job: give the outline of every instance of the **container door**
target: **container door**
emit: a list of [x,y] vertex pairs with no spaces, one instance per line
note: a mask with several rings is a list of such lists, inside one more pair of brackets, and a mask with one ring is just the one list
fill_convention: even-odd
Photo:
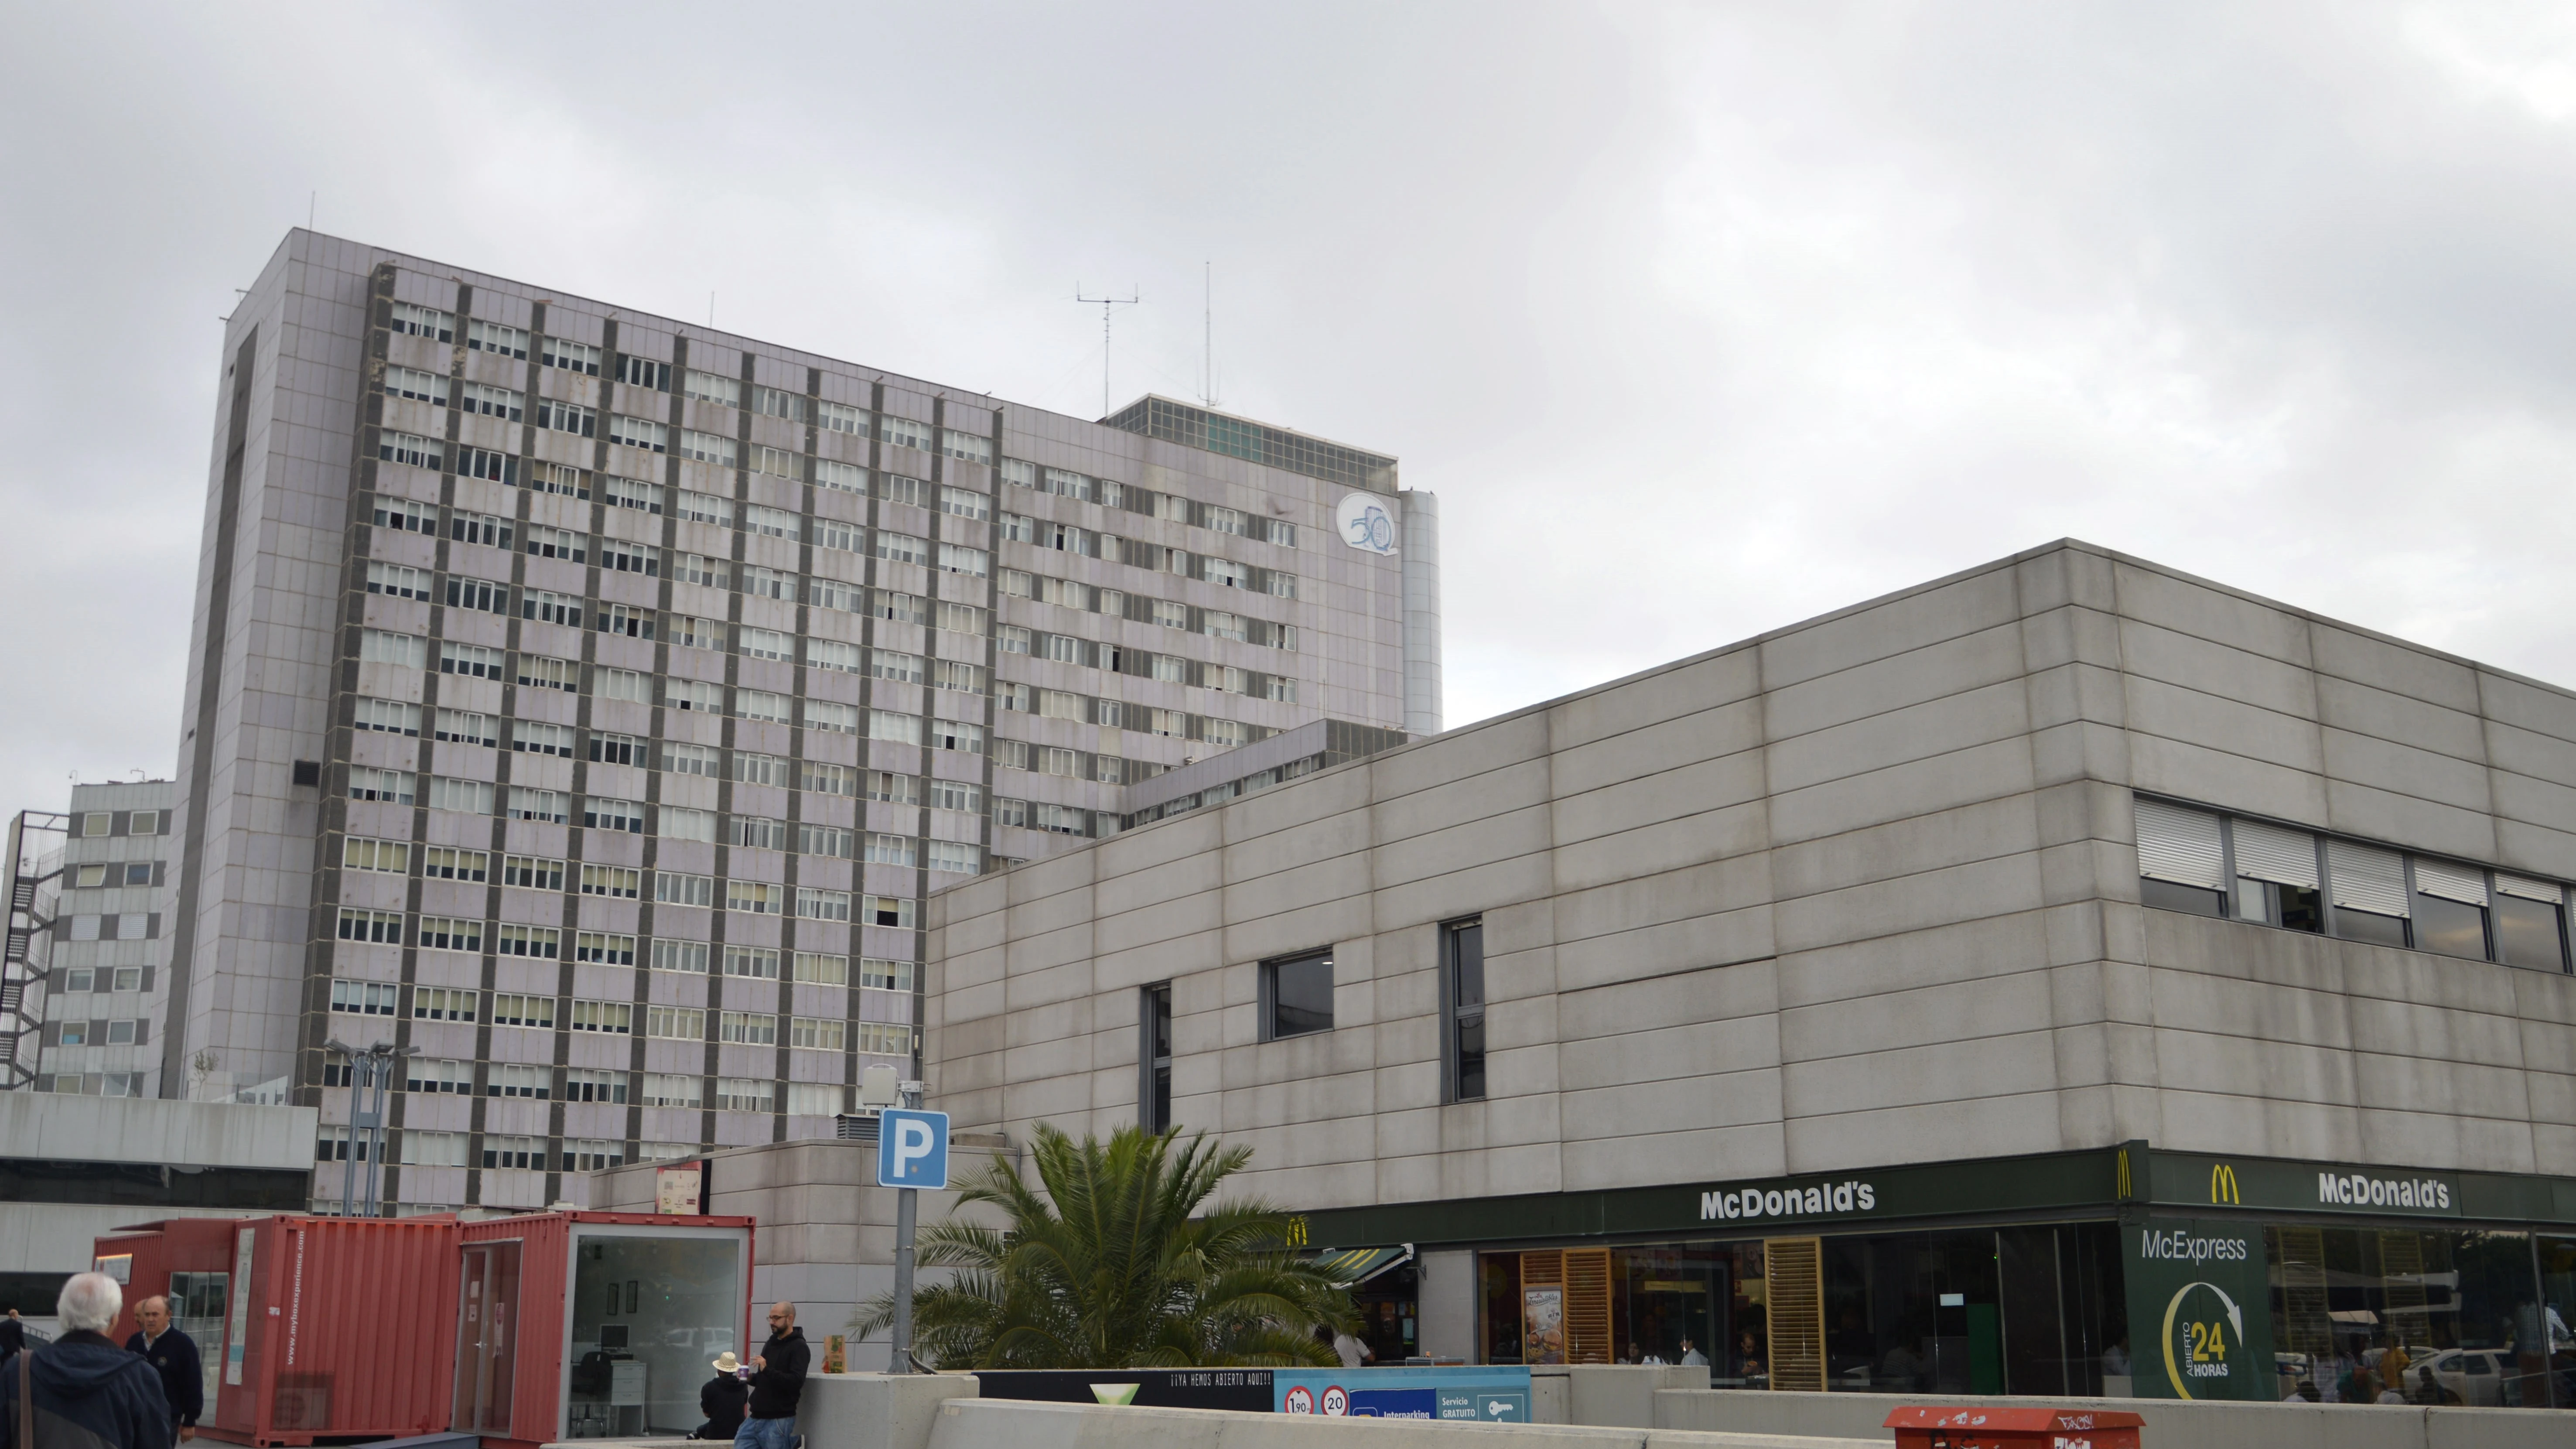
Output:
[[515,1369],[515,1322],[519,1297],[521,1242],[513,1241],[464,1245],[452,1428],[461,1432],[507,1436],[510,1430]]

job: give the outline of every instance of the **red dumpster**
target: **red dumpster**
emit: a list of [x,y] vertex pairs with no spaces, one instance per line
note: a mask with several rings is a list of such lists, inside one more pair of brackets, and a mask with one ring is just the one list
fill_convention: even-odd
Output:
[[755,1219],[572,1211],[513,1216],[467,1223],[461,1228],[462,1289],[454,1301],[452,1364],[453,1406],[445,1425],[484,1437],[488,1446],[530,1446],[576,1438],[678,1437],[702,1423],[697,1397],[717,1354],[730,1350],[747,1357],[762,1338],[748,1337]]
[[[99,1238],[94,1251],[101,1264],[125,1270],[127,1303],[165,1292],[206,1360],[208,1389],[199,1431],[212,1438],[262,1446],[309,1445],[321,1439],[400,1437],[447,1427],[456,1311],[457,1220],[445,1215],[395,1219],[360,1219],[277,1215],[242,1219],[175,1219]],[[115,1332],[131,1332],[130,1310]]]
[[1905,1406],[1893,1411],[1882,1425],[1894,1431],[1896,1449],[2140,1449],[2142,1418],[2136,1412],[2109,1410],[2070,1410],[2036,1406]]

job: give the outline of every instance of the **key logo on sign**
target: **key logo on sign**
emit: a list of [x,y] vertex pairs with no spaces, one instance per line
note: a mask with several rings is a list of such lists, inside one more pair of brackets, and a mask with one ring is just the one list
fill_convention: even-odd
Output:
[[948,1113],[888,1108],[880,1116],[877,1164],[877,1185],[888,1187],[942,1190],[948,1186]]

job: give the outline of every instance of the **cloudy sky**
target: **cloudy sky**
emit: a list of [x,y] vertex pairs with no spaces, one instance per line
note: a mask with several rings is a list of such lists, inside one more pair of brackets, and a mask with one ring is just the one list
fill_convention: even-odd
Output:
[[172,772],[223,313],[307,208],[325,231],[729,329],[1089,417],[1102,395],[1099,317],[1073,290],[1141,288],[1109,358],[1114,398],[1201,390],[1201,265],[1213,263],[1218,390],[1226,408],[1399,455],[1405,482],[1444,499],[1449,721],[1462,723],[2070,534],[2550,680],[2576,674],[2576,11],[2547,5],[1348,5],[45,7],[0,7],[0,437],[0,668],[0,808],[59,807],[69,779]]

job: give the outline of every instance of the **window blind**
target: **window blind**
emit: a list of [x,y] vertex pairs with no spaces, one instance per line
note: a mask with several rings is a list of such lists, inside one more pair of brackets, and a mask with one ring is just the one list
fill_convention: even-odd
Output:
[[2445,898],[2483,907],[2490,903],[2483,871],[2417,857],[2415,864],[2415,884],[2419,893]]
[[2233,825],[2236,874],[2242,877],[2312,890],[2319,886],[2319,873],[2314,837],[2306,833],[2251,821],[2238,820]]
[[2213,815],[2142,798],[2136,802],[2140,875],[2218,891],[2224,887],[2220,819]]
[[2499,873],[2495,877],[2496,888],[2503,894],[2546,902],[2554,905],[2562,903],[2562,892],[2558,884]]
[[2396,852],[2337,840],[2327,844],[2334,905],[2388,916],[2405,917],[2410,914],[2404,886],[2403,858]]

